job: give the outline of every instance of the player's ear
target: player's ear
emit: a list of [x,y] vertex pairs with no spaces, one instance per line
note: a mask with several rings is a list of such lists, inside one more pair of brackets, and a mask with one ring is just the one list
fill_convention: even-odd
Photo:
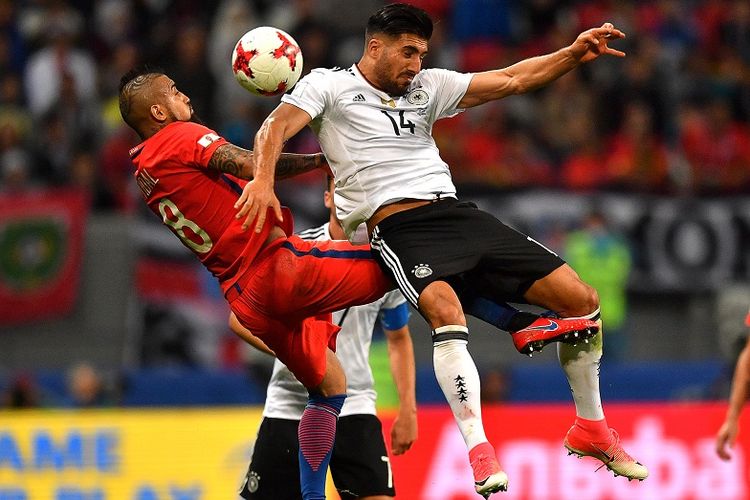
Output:
[[324,204],[326,208],[331,209],[333,206],[333,198],[332,193],[329,189],[324,192]]
[[164,122],[167,118],[167,116],[163,109],[161,105],[157,104],[153,104],[150,108],[151,117],[155,120],[159,122]]
[[382,50],[384,46],[383,40],[376,37],[372,37],[367,41],[366,48],[366,54],[373,58],[377,58],[377,57]]

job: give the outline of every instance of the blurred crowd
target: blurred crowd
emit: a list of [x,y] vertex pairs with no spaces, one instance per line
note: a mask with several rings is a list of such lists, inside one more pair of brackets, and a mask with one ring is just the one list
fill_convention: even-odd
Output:
[[[580,31],[610,21],[629,35],[615,45],[629,55],[623,59],[609,57],[573,72],[543,90],[489,104],[436,125],[434,134],[458,184],[510,189],[539,186],[581,191],[614,190],[675,195],[742,193],[750,189],[750,4],[747,0],[565,1],[539,0],[411,0],[434,15],[436,28],[426,65],[471,71],[503,67],[523,58],[552,51],[570,43]],[[259,25],[272,25],[289,31],[302,46],[306,72],[315,67],[348,66],[360,57],[366,16],[384,2],[375,0],[358,0],[354,10],[350,0],[224,0],[213,2],[190,0],[0,0],[0,192],[16,192],[44,186],[78,186],[90,191],[93,209],[129,212],[138,204],[127,151],[139,141],[118,116],[117,87],[121,74],[143,62],[163,67],[191,99],[197,114],[210,126],[236,144],[250,148],[256,128],[279,99],[253,98],[235,83],[229,64],[232,47],[244,32]],[[301,134],[288,147],[290,151],[309,152],[318,149],[312,135]]]

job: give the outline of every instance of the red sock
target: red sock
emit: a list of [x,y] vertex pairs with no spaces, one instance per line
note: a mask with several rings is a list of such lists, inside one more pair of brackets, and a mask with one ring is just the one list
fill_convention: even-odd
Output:
[[589,420],[577,416],[576,418],[575,425],[587,434],[592,441],[608,441],[610,436],[609,428],[605,419],[597,420]]

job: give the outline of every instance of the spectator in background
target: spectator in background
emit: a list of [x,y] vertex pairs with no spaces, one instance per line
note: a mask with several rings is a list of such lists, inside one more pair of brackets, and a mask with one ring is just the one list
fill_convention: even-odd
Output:
[[31,168],[29,155],[21,147],[0,152],[0,194],[17,194],[28,190],[34,187],[35,185],[31,178]]
[[[213,102],[216,83],[211,71],[207,71],[208,63],[206,56],[206,43],[207,33],[205,28],[199,23],[192,21],[179,27],[171,52],[171,56],[165,63],[167,71],[182,90],[190,97],[192,105],[198,116],[207,123],[213,124],[215,119]],[[226,71],[231,73],[229,64],[231,52],[226,54]]]
[[[582,72],[571,72],[558,79],[556,84],[544,90],[540,97],[539,104],[539,128],[541,139],[545,142],[552,159],[559,165],[572,154],[579,152],[594,140],[594,132],[590,117],[596,115],[594,95],[586,89],[587,85],[582,76]],[[585,125],[587,129],[583,134],[577,133],[581,125]]]
[[680,134],[680,146],[690,166],[693,188],[698,193],[707,194],[747,192],[750,182],[750,133],[746,124],[735,119],[728,101],[724,98],[714,97],[706,106],[688,104],[681,113]]
[[18,72],[22,71],[26,55],[25,44],[22,36],[19,30],[16,15],[16,2],[13,0],[0,0],[0,74],[5,74],[11,72]]
[[560,169],[560,181],[563,188],[575,191],[588,191],[603,188],[607,182],[606,176],[602,175],[602,166],[605,160],[602,140],[588,115],[581,113],[575,113],[568,122],[567,133],[571,141],[571,153],[564,159]]
[[499,403],[507,401],[510,390],[509,379],[507,369],[501,366],[495,366],[481,371],[481,391],[480,396],[482,403]]
[[90,206],[94,209],[98,211],[111,210],[113,201],[111,195],[102,183],[98,174],[98,166],[97,157],[94,151],[83,148],[75,151],[71,159],[70,172],[70,185],[79,188],[88,194]]
[[21,409],[38,408],[40,405],[40,398],[38,389],[34,378],[29,374],[24,373],[14,377],[9,386],[4,392],[2,396],[2,407],[10,409]]
[[25,190],[33,185],[34,170],[31,156],[27,147],[27,138],[31,130],[31,119],[29,114],[23,106],[20,79],[17,74],[10,72],[0,76],[0,190],[7,193]]
[[97,99],[97,75],[95,62],[88,51],[75,47],[74,43],[80,32],[82,22],[78,14],[71,12],[48,19],[46,27],[42,30],[46,45],[30,57],[25,71],[25,84],[29,107],[35,117],[40,117],[48,113],[63,98],[69,98],[70,94],[66,95],[66,85],[71,85],[69,91],[80,101],[95,104]]
[[[0,129],[3,129],[3,133],[7,133],[6,128],[10,128],[16,141],[25,144],[32,127],[32,121],[30,113],[24,104],[21,79],[18,73],[8,72],[0,75]],[[0,144],[0,150],[7,148],[8,144],[4,142]]]
[[114,402],[111,396],[106,389],[103,377],[94,366],[86,362],[82,362],[74,366],[69,370],[67,380],[67,406],[79,408],[91,408],[112,406]]
[[500,160],[501,164],[498,172],[504,180],[504,184],[511,188],[535,187],[540,188],[552,185],[555,179],[553,170],[543,151],[532,138],[533,134],[529,131],[519,127],[508,134],[505,147],[501,154]]
[[[262,22],[252,3],[241,0],[223,0],[219,5],[207,38],[208,66],[215,80],[214,101],[215,115],[219,121],[217,125],[219,133],[229,141],[243,148],[252,149],[252,140],[259,125],[272,107],[272,100],[254,97],[238,85],[232,72],[228,70],[228,63],[235,45],[242,35]],[[278,26],[269,22],[268,25]],[[305,52],[305,62],[308,54]]]
[[603,322],[607,323],[608,329],[606,338],[607,346],[606,355],[610,360],[624,357],[626,353],[625,332],[627,309],[627,286],[631,268],[631,253],[626,241],[608,227],[606,219],[601,212],[594,210],[586,218],[582,228],[569,234],[564,244],[564,257],[575,268],[581,278],[591,284],[598,291]]
[[[737,361],[732,382],[732,386],[728,409],[725,420],[717,433],[715,446],[717,454],[724,460],[730,460],[732,456],[730,450],[734,445],[739,433],[739,419],[744,405],[750,395],[750,336]],[[745,326],[750,327],[750,311],[745,320]]]
[[645,192],[666,192],[668,185],[668,161],[666,145],[661,141],[653,126],[651,108],[642,102],[635,101],[626,105],[624,120],[620,129],[611,138],[609,148],[604,166],[604,175],[610,186],[630,191]]
[[136,134],[126,125],[121,124],[104,142],[99,151],[97,162],[98,167],[96,175],[102,191],[111,197],[109,206],[122,213],[131,213],[135,211],[138,203],[138,191],[133,187],[132,178],[132,164],[129,159],[128,152],[134,143],[138,141]]

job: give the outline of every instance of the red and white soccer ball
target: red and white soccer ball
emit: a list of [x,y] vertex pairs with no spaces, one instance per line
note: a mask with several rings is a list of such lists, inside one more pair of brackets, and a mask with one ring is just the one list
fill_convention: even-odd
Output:
[[244,34],[237,43],[232,54],[232,67],[235,77],[242,87],[255,94],[266,96],[273,96],[281,94],[292,88],[298,81],[302,72],[303,60],[301,50],[295,40],[287,33],[279,29],[265,26],[256,28]]

